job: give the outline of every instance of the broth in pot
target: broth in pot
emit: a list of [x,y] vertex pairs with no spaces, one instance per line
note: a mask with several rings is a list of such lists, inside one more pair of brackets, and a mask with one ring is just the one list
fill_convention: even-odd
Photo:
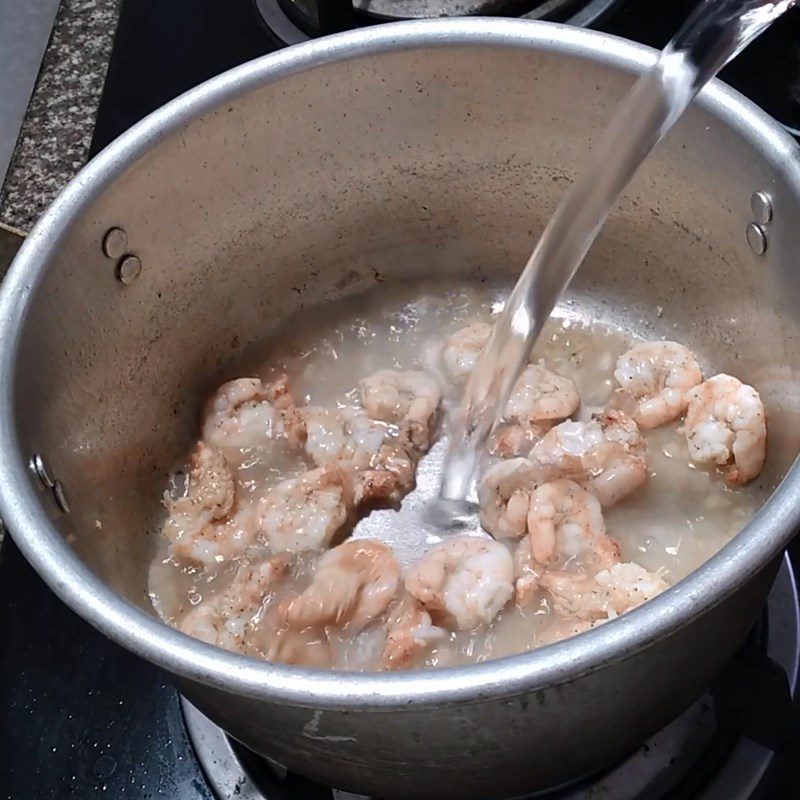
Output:
[[455,404],[508,289],[503,286],[419,283],[402,287],[385,285],[326,309],[301,311],[237,368],[239,377],[223,385],[205,406],[197,448],[168,479],[165,496],[166,517],[148,579],[152,603],[162,618],[193,636],[255,657],[311,666],[363,671],[460,665],[515,654],[580,633],[643,603],[697,568],[744,527],[771,489],[766,480],[736,472],[746,443],[763,462],[764,416],[757,393],[738,383],[722,385],[702,353],[693,354],[677,343],[651,343],[635,332],[593,322],[579,301],[567,300],[550,319],[486,454],[477,488],[478,513],[457,532],[438,530],[423,512],[436,495],[445,444],[442,420]]

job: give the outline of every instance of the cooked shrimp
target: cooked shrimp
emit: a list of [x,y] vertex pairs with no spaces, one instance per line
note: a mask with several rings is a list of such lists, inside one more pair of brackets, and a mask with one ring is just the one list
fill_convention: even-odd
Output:
[[542,565],[538,563],[533,556],[530,539],[527,535],[518,544],[514,554],[515,595],[517,604],[521,606],[527,605],[537,593],[539,586],[539,582],[543,572]]
[[621,411],[609,410],[587,422],[563,422],[551,429],[532,449],[529,458],[534,465],[540,481],[568,478],[580,484],[594,493],[605,507],[612,506],[639,487],[647,479],[646,445],[634,421]]
[[570,379],[551,372],[540,363],[528,365],[523,371],[508,402],[505,413],[505,419],[512,423],[526,423],[530,424],[544,420],[549,421],[566,419],[576,411],[581,400],[574,382]]
[[435,426],[437,412],[441,398],[441,391],[436,380],[427,373],[411,370],[402,371],[380,370],[360,382],[359,386],[363,405],[368,416],[373,419],[391,423],[399,429],[401,441],[420,452],[426,451],[430,446]]
[[368,623],[383,613],[397,594],[400,584],[400,569],[391,549],[377,540],[350,540],[327,552],[320,560],[317,571],[309,587],[289,603],[286,610],[286,621],[291,627],[300,629],[330,625],[346,629],[349,634],[356,634]]
[[464,380],[471,374],[475,367],[481,351],[488,340],[493,327],[488,323],[481,322],[476,322],[461,328],[446,339],[442,347],[441,358],[449,377],[456,382]]
[[357,468],[369,468],[372,459],[381,447],[388,434],[388,426],[384,423],[369,419],[366,415],[354,409],[329,409],[313,406],[295,408],[287,424],[294,438],[302,443],[306,452],[318,467],[337,461],[349,461]]
[[387,631],[386,643],[381,658],[382,668],[386,670],[402,669],[411,667],[422,653],[445,636],[445,631],[433,625],[430,615],[421,603],[407,595],[390,613],[386,623]]
[[292,441],[303,446],[306,452],[318,466],[338,463],[353,475],[353,489],[357,504],[363,502],[372,504],[385,500],[396,502],[413,488],[415,467],[412,459],[396,438],[390,435],[389,426],[385,423],[370,419],[364,413],[354,409],[333,410],[311,406],[294,409],[287,419],[287,431]]
[[490,437],[488,448],[492,455],[505,459],[510,459],[527,456],[533,447],[550,428],[551,424],[541,420],[541,422],[528,425],[512,424],[501,422]]
[[399,501],[414,485],[414,465],[403,449],[397,450],[390,447],[383,447],[375,457],[376,469],[352,470],[348,472],[354,505],[358,508],[367,510],[385,505],[396,505]]
[[234,651],[246,651],[254,628],[262,621],[267,604],[273,595],[275,584],[289,569],[289,560],[285,555],[260,562],[240,567],[228,587],[218,594],[200,603],[185,616],[179,627],[184,633],[212,644]]
[[478,491],[481,522],[485,530],[497,538],[521,538],[527,531],[527,518],[530,494],[536,484],[537,474],[535,466],[523,457],[495,463],[485,474],[479,484]]
[[235,495],[234,478],[225,458],[221,452],[200,442],[192,455],[186,496],[171,503],[173,508],[191,508],[192,512],[203,516],[212,521],[216,521],[227,517],[234,505]]
[[233,513],[235,502],[235,490],[234,477],[221,451],[200,442],[192,455],[186,495],[174,500],[165,493],[164,502],[168,511],[168,517],[163,527],[163,533],[170,545],[171,554],[179,560],[211,565],[239,555],[255,535],[254,519],[247,512]]
[[571,480],[558,480],[538,486],[531,495],[527,522],[532,556],[537,563],[549,568],[591,567],[595,570],[608,567],[619,561],[619,545],[606,534],[603,516],[600,504],[596,497]]
[[270,489],[259,503],[258,517],[261,534],[272,552],[294,552],[324,549],[347,521],[352,504],[347,476],[335,466],[312,469],[295,478],[285,480]]
[[275,380],[267,384],[256,378],[242,378],[223,384],[208,402],[201,435],[208,442],[219,447],[243,448],[263,446],[283,434],[283,413],[293,405],[288,376],[282,374]]
[[549,572],[542,577],[540,584],[553,598],[554,609],[561,615],[590,621],[612,618],[642,604],[668,588],[668,584],[660,577],[647,571],[636,563],[617,563],[590,576],[564,572]]
[[635,562],[615,564],[597,574],[594,579],[606,592],[610,606],[618,615],[638,606],[669,588],[669,584],[660,576],[649,572]]
[[718,374],[687,393],[688,409],[684,427],[689,449],[689,458],[696,463],[711,463],[721,466],[727,481],[733,484],[745,484],[760,474],[766,457],[766,418],[761,398],[755,389],[726,374]]
[[638,344],[618,358],[614,375],[621,387],[615,394],[612,404],[630,414],[638,425],[644,429],[654,428],[675,419],[685,411],[687,403],[685,396],[687,392],[702,381],[702,373],[694,355],[686,347],[671,341],[657,341]]
[[581,401],[576,386],[572,380],[552,372],[540,364],[529,364],[523,371],[513,391],[506,408],[503,423],[493,437],[493,451],[504,458],[527,454],[538,439],[556,422],[566,419],[576,411]]
[[325,632],[314,628],[299,630],[284,625],[275,629],[269,639],[264,655],[268,661],[292,665],[309,667],[321,669],[330,667],[332,661],[330,644]]
[[507,549],[501,544],[490,539],[455,534],[429,550],[409,570],[405,582],[407,590],[425,606],[436,622],[439,618],[446,626],[461,630],[472,629],[482,624],[488,625],[513,595],[513,560]]
[[538,644],[540,646],[557,642],[590,630],[608,621],[607,618],[592,620],[587,620],[555,614],[539,635]]

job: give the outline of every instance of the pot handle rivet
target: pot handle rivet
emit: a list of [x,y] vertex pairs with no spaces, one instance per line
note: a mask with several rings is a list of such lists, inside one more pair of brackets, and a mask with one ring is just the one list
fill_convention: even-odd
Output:
[[132,284],[139,276],[141,272],[142,266],[141,260],[135,255],[130,254],[124,256],[120,262],[117,269],[117,274],[118,278],[123,284],[128,285]]
[[53,488],[53,494],[59,508],[63,513],[67,514],[71,511],[61,482],[57,480]]
[[44,458],[41,454],[36,454],[30,459],[29,466],[33,474],[37,477],[43,488],[52,489],[56,483],[52,476],[49,466]]
[[113,259],[117,259],[124,255],[127,248],[128,242],[127,235],[124,229],[117,227],[112,227],[105,233],[102,243],[102,249],[105,256]]
[[767,238],[764,229],[758,224],[752,222],[747,225],[746,232],[747,241],[753,253],[757,255],[762,255],[766,252],[767,246]]
[[63,486],[60,480],[54,478],[51,470],[43,455],[37,453],[29,460],[29,467],[31,471],[38,480],[42,488],[50,490],[59,509],[64,513],[70,513],[70,507]]
[[773,214],[772,203],[769,195],[762,191],[757,191],[752,194],[751,199],[751,209],[755,222],[760,224],[765,225],[771,222]]

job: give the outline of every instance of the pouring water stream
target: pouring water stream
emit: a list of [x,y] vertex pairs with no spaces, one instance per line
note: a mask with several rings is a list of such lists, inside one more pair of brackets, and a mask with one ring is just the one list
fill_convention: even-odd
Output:
[[699,90],[776,19],[795,4],[795,0],[708,0],[698,7],[661,54],[655,66],[641,77],[620,106],[543,232],[503,310],[468,382],[462,403],[449,421],[449,444],[445,457],[438,500],[431,509],[431,521],[444,528],[470,516],[471,506],[467,499],[472,487],[479,458],[494,427],[499,423],[513,388],[549,315],[586,255],[616,201],[646,157],[680,117]]

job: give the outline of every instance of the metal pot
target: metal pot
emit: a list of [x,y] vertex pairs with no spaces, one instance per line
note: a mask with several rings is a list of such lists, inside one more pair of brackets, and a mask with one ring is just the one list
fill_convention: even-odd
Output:
[[[149,117],[97,157],[54,202],[21,249],[0,294],[0,512],[22,551],[61,599],[114,640],[168,671],[193,704],[252,749],[327,784],[386,798],[490,798],[542,790],[576,779],[625,753],[696,699],[746,635],[770,587],[782,551],[799,523],[796,417],[800,291],[795,269],[800,217],[800,172],[795,144],[755,107],[718,83],[707,90],[647,164],[613,216],[573,288],[573,296],[599,319],[680,339],[716,366],[758,385],[767,401],[772,443],[764,487],[789,473],[751,524],[715,557],[660,598],[600,628],[528,654],[464,668],[403,674],[335,674],[267,664],[210,647],[162,624],[149,609],[145,580],[164,477],[195,434],[200,401],[250,345],[303,304],[322,304],[382,281],[431,272],[457,279],[517,273],[590,139],[654,52],[608,36],[546,24],[474,19],[397,24],[319,40],[252,62],[204,84]],[[754,254],[745,236],[756,190],[768,194],[774,216],[757,231],[768,243],[764,255]]]

